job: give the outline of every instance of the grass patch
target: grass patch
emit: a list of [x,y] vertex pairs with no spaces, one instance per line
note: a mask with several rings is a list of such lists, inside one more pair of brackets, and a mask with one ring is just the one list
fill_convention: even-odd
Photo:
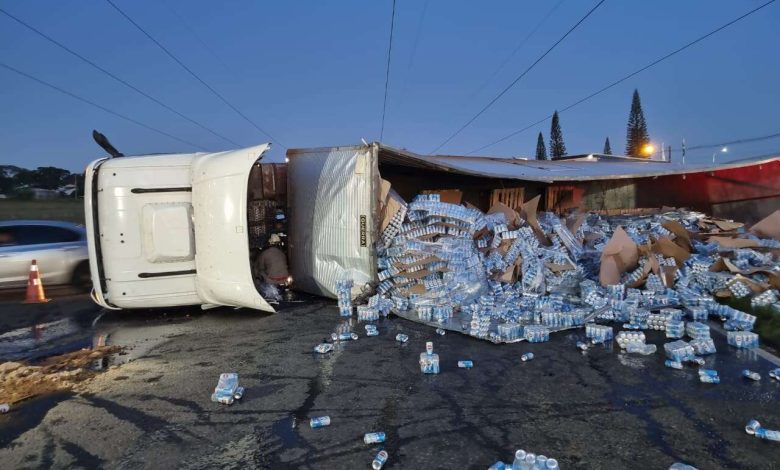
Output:
[[0,201],[0,220],[28,219],[41,220],[57,220],[66,221],[84,224],[84,203],[83,199],[28,200],[5,199]]
[[759,334],[760,340],[775,349],[780,351],[780,313],[775,313],[771,306],[766,307],[752,308],[750,301],[750,296],[742,299],[730,299],[725,302],[729,306],[757,317],[753,331]]

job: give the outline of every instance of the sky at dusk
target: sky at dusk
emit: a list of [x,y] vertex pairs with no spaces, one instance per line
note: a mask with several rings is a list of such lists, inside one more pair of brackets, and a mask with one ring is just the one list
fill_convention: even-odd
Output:
[[[31,168],[52,165],[78,171],[105,153],[91,140],[91,129],[99,129],[125,154],[214,151],[264,143],[270,140],[173,61],[104,0],[4,0],[0,7],[148,94],[227,139],[212,134],[120,84],[0,13],[0,62],[181,140],[177,140],[124,120],[0,67],[0,163]],[[391,15],[392,0],[314,2],[140,0],[113,0],[117,5],[237,109],[278,141],[267,158],[281,162],[286,148],[332,146],[379,140]],[[494,1],[397,0],[383,143],[427,155],[524,71],[598,2],[594,0]],[[779,133],[780,78],[780,2],[776,2],[666,61],[561,114],[561,124],[568,154],[600,152],[607,136],[615,153],[623,153],[632,90],[639,89],[652,141],[674,146],[672,157],[678,159],[681,139],[690,147]],[[759,0],[607,0],[507,93],[438,153],[463,155],[534,123],[766,2]],[[539,131],[549,140],[549,120],[477,153],[498,156],[533,156]],[[723,161],[780,152],[780,138],[731,146]],[[709,161],[713,149],[690,151],[688,161]]]

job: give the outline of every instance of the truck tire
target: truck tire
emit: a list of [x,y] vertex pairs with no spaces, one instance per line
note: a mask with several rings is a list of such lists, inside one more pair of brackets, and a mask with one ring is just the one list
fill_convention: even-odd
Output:
[[71,285],[78,289],[79,291],[86,292],[90,290],[92,286],[92,282],[90,274],[89,264],[86,260],[77,265],[73,272],[71,279]]

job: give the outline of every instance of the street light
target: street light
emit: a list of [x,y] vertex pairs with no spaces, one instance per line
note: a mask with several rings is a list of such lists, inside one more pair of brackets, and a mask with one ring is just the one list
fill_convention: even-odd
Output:
[[[728,152],[728,148],[724,146],[720,150],[721,153],[726,153]],[[718,152],[716,151],[714,151],[712,157],[712,162],[714,165],[715,161],[715,157]]]
[[641,151],[642,155],[646,156],[647,157],[651,157],[654,152],[655,152],[655,148],[651,143],[647,143],[642,147]]

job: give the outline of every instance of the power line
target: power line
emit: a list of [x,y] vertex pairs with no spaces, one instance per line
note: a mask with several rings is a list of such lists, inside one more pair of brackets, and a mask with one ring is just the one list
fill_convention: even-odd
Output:
[[69,96],[77,100],[102,110],[110,114],[149,130],[190,146],[206,151],[209,151],[197,144],[179,138],[129,117],[121,114],[94,102],[45,81],[15,68],[4,63],[0,63],[0,66],[47,87]]
[[[575,107],[616,86],[634,76],[662,62],[730,26],[755,13],[774,2],[776,0],[771,0],[734,19],[696,39],[629,74],[617,80],[595,92],[561,109],[559,114]],[[524,127],[488,144],[471,151],[467,155],[475,153],[502,142],[544,122],[552,117],[552,114]]]
[[183,16],[178,12],[174,6],[172,6],[170,1],[165,1],[166,6],[190,34],[196,39],[199,44],[215,58],[226,71],[232,74],[236,74],[222,59],[201,37]]
[[391,55],[393,39],[394,24],[396,5],[396,0],[393,0],[392,4],[391,23],[390,34],[387,57],[386,76],[384,91],[384,96],[382,112],[380,135],[380,142],[383,138],[387,100],[391,61]]
[[425,0],[412,44],[411,51],[402,87],[397,100],[397,108],[400,108],[405,99],[408,86],[410,79],[410,75],[416,56],[421,36],[423,31],[423,27],[429,3],[430,0]]
[[241,145],[230,139],[222,135],[193,119],[185,115],[168,105],[164,103],[112,73],[94,62],[68,47],[12,14],[1,8],[0,12],[41,37],[84,62],[123,85],[129,88],[150,100],[169,111],[207,131],[213,135],[222,139],[237,147],[241,147]]
[[[737,145],[758,142],[780,138],[780,132],[754,137],[741,138],[715,144],[705,144],[694,146],[684,148],[685,152],[688,153],[694,150],[703,150],[723,147],[731,145]],[[682,148],[672,148],[672,150],[680,151]]]
[[559,0],[531,30],[518,44],[515,48],[503,61],[471,96],[473,98],[483,91],[485,87],[492,82],[495,78],[504,68],[517,53],[560,6],[566,0]]
[[593,7],[574,25],[546,51],[530,65],[527,69],[516,78],[476,114],[443,142],[428,154],[431,154],[437,151],[449,142],[471,124],[497,101],[527,74],[556,47],[567,37],[581,24],[598,8],[603,4],[605,0],[601,0]]
[[715,148],[720,147],[731,145],[735,145],[763,141],[773,139],[780,138],[780,132],[776,133],[757,137],[744,138],[738,139],[726,142],[715,144],[707,144],[689,147],[686,148],[686,151],[705,149]]
[[225,104],[256,129],[270,139],[284,148],[286,147],[242,112],[225,98],[211,86],[207,83],[150,34],[145,30],[129,16],[114,3],[110,0],[105,1],[110,5],[142,33],[163,51],[167,55]]

